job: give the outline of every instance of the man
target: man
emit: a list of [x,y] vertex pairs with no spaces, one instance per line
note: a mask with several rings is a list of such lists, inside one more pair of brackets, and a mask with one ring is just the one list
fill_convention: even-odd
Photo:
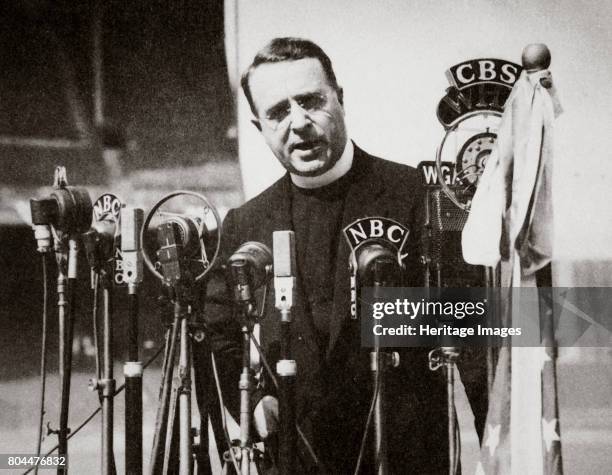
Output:
[[[296,400],[297,419],[320,461],[316,465],[302,443],[298,444],[298,467],[294,473],[354,473],[372,394],[368,349],[360,346],[358,321],[350,318],[349,246],[342,235],[343,228],[357,219],[367,217],[388,217],[400,222],[410,230],[407,252],[407,285],[420,286],[419,267],[420,215],[424,198],[418,175],[414,169],[370,156],[349,140],[346,129],[343,90],[338,84],[329,57],[311,41],[294,38],[276,38],[260,51],[242,78],[242,86],[254,116],[252,122],[288,173],[265,191],[239,208],[229,212],[224,222],[221,264],[245,241],[257,241],[272,247],[272,231],[295,230],[298,268],[297,277],[298,296],[292,326],[292,354],[297,363]],[[407,349],[401,352],[401,366],[389,371],[387,383],[388,457],[392,473],[438,474],[446,472],[448,460],[446,392],[442,373],[429,371],[427,349]],[[208,305],[207,316],[212,349],[221,368],[225,401],[232,412],[238,413],[237,387],[240,365],[240,327],[226,307]],[[273,433],[277,407],[273,388],[265,381],[253,401],[257,431],[265,437]],[[262,346],[273,367],[279,352],[279,319],[271,291],[267,297],[261,331]],[[368,442],[361,473],[372,473],[374,469]]]

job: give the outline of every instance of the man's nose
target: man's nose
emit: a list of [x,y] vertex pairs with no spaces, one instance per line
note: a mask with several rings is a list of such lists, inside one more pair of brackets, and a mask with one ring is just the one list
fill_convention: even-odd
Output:
[[301,130],[310,125],[311,121],[310,117],[307,111],[302,108],[297,102],[292,101],[291,104],[290,118],[291,122],[291,128],[294,130]]

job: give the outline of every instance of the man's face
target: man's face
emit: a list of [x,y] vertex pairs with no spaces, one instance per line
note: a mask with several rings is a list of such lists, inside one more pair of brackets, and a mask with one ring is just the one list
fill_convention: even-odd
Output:
[[253,101],[257,111],[257,118],[253,122],[262,134],[271,150],[285,168],[292,173],[304,176],[318,176],[331,169],[341,156],[347,140],[341,91],[337,91],[329,84],[325,73],[317,58],[305,58],[300,60],[275,63],[266,63],[258,66],[250,74],[249,83]]

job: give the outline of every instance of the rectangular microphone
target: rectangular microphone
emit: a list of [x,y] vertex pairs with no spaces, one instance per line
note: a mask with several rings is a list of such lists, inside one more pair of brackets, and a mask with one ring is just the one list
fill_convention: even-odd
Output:
[[285,231],[277,231],[273,232],[273,257],[274,277],[289,277],[295,275],[296,267],[295,242],[295,235],[294,231],[289,230]]
[[290,319],[290,315],[287,311],[291,309],[294,305],[296,264],[295,239],[295,235],[293,231],[288,230],[286,231],[277,231],[273,232],[273,261],[274,275],[275,305],[277,309],[281,310],[282,318]]
[[140,239],[140,234],[144,219],[144,211],[139,208],[127,207],[122,209],[121,214],[121,248],[123,264],[123,273],[124,281],[131,287],[142,282],[143,278],[143,260],[141,252]]

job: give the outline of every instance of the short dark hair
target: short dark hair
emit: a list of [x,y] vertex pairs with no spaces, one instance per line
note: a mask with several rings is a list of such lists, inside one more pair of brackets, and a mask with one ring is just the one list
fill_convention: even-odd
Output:
[[256,54],[251,64],[242,75],[241,80],[241,86],[254,115],[258,115],[254,104],[249,84],[249,79],[250,73],[261,64],[300,60],[306,58],[314,58],[319,60],[329,82],[334,89],[338,90],[339,88],[330,58],[327,55],[320,47],[311,41],[306,39],[291,37],[283,37],[273,39]]

